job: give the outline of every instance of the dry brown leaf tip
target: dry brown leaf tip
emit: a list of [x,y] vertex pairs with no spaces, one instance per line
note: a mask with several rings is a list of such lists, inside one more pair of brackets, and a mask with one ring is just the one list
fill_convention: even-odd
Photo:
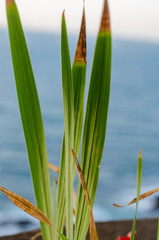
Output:
[[7,6],[11,6],[14,2],[14,0],[6,0],[6,4]]
[[110,26],[110,18],[108,5],[108,1],[106,0],[105,0],[104,5],[102,16],[100,28],[99,32],[105,32],[105,31],[109,32],[111,31]]
[[142,148],[140,151],[139,157],[142,157]]
[[64,8],[62,15],[62,16],[65,20],[65,10]]
[[85,62],[87,61],[86,58],[86,29],[85,14],[85,9],[83,6],[83,13],[81,27],[78,41],[75,55],[74,62],[78,62],[77,61],[81,62]]

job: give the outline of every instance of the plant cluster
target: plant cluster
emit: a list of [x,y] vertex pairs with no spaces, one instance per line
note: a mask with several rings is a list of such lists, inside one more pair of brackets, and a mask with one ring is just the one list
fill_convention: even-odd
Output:
[[[26,144],[37,206],[37,207],[22,197],[2,187],[0,189],[13,203],[34,217],[40,220],[42,236],[44,240],[62,239],[77,240],[81,240],[85,239],[90,223],[90,240],[97,240],[98,236],[92,210],[96,192],[105,139],[109,101],[111,72],[111,41],[110,20],[107,0],[105,0],[103,10],[99,32],[97,37],[91,74],[84,123],[83,125],[84,105],[84,96],[87,64],[86,57],[86,35],[85,10],[83,9],[82,23],[72,68],[71,65],[69,48],[64,11],[62,15],[61,36],[61,63],[62,81],[64,124],[64,130],[62,143],[60,167],[59,168],[48,162],[47,152],[41,111],[32,67],[18,11],[14,0],[6,0],[8,26],[12,59],[16,86],[21,117]],[[142,158],[140,153],[138,161],[137,176],[137,198],[133,199],[128,205],[136,202],[136,211],[130,240],[134,239],[136,218],[138,201],[153,193],[155,191],[144,194],[140,196],[142,170]],[[53,205],[52,202],[49,168],[59,174],[58,181],[54,176],[53,187]],[[79,180],[77,192],[77,199],[74,190],[74,181],[76,170],[77,169],[79,176]],[[81,152],[80,165],[78,160],[80,149],[81,145]],[[75,228],[73,228],[73,215],[75,215]],[[65,228],[66,235],[63,234]],[[116,208],[120,206],[115,204]]]

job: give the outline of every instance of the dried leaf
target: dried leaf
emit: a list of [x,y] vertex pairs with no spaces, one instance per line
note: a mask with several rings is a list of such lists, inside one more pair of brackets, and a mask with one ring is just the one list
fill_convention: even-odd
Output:
[[51,163],[48,164],[48,165],[50,169],[59,174],[60,169],[58,167]]
[[49,220],[37,207],[27,200],[20,196],[2,187],[0,187],[0,191],[2,191],[7,197],[9,199],[18,207],[30,215],[44,223],[52,227],[62,239],[66,240],[67,238],[60,233],[58,231]]
[[85,7],[83,7],[83,13],[81,26],[78,42],[75,55],[74,62],[85,62],[85,64],[87,60],[86,59],[86,29],[85,14]]
[[72,154],[76,165],[80,181],[85,195],[89,206],[90,214],[90,240],[98,240],[98,236],[95,223],[93,215],[93,213],[90,201],[89,195],[87,189],[86,183],[82,172],[81,169],[80,164],[79,166],[78,160],[74,151],[72,149]]
[[[139,201],[144,199],[159,191],[159,188],[156,188],[156,189],[149,191],[140,195],[139,197]],[[121,206],[117,204],[112,204],[116,207],[125,207],[130,205],[134,203],[136,203],[137,198],[135,198],[127,204],[122,206]]]
[[51,174],[56,184],[57,186],[58,184],[58,180],[56,178],[53,174]]
[[42,236],[42,234],[43,233],[39,232],[37,233],[30,238],[30,240],[35,240],[40,236]]

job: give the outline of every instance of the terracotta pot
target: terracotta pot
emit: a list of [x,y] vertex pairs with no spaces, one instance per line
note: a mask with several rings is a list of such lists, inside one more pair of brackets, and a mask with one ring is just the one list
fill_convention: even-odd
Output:
[[[131,230],[132,226],[132,221],[130,220],[126,220],[128,221],[117,221],[105,222],[97,223],[97,229],[99,237],[99,240],[115,240],[117,236],[125,236]],[[141,220],[137,220],[136,228],[137,234],[135,240],[153,240],[157,239],[157,219],[145,219]],[[38,229],[33,231],[32,231],[10,236],[2,237],[0,237],[0,240],[30,240],[30,238],[38,232],[41,231]],[[35,240],[42,240],[42,237],[39,237]],[[86,239],[89,239],[88,235]]]

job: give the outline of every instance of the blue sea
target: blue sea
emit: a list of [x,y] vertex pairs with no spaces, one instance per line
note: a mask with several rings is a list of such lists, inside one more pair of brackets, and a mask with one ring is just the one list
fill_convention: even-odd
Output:
[[[159,44],[155,43],[133,41],[124,39],[112,39],[112,73],[110,103],[107,127],[106,139],[100,171],[99,183],[94,206],[94,214],[96,221],[105,221],[121,219],[131,219],[134,217],[135,205],[125,208],[118,209],[113,206],[113,202],[121,205],[126,204],[136,196],[136,178],[137,162],[140,149],[142,149],[143,163],[142,193],[159,187]],[[1,29],[0,36],[0,185],[22,196],[35,203],[23,133],[18,106],[11,59],[8,35],[7,31]],[[60,35],[37,33],[26,33],[26,37],[33,67],[38,91],[43,118],[46,138],[49,161],[59,166],[60,159],[61,145],[64,125],[63,120],[62,90],[61,79],[60,50]],[[0,236],[11,234],[25,230],[38,227],[39,223],[31,217],[24,213],[15,206],[4,196],[0,192]],[[150,218],[159,216],[159,211],[156,207],[157,201],[159,194],[156,194],[140,202],[138,213],[138,218]],[[87,95],[93,55],[96,37],[89,36],[87,40],[87,80],[85,94],[85,99],[87,99]],[[69,36],[69,41],[71,57],[73,61],[78,35]]]

